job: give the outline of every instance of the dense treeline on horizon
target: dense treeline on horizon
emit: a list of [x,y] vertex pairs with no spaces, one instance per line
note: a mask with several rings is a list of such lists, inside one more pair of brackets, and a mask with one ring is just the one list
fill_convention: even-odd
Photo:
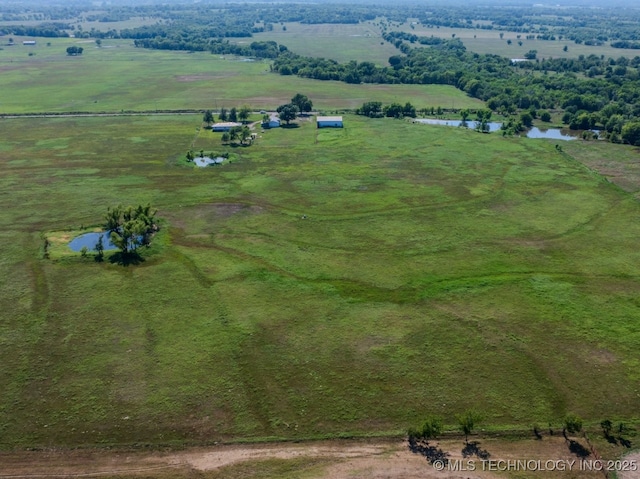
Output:
[[[151,38],[150,34],[168,36],[178,32],[192,34],[205,26],[212,35],[219,37],[240,37],[263,31],[267,31],[284,22],[352,24],[384,17],[388,22],[405,22],[411,19],[425,26],[502,30],[533,34],[544,39],[558,38],[593,45],[611,42],[621,48],[634,48],[640,36],[637,25],[640,21],[640,10],[631,5],[624,7],[609,2],[606,8],[566,8],[554,6],[533,6],[512,1],[492,4],[433,2],[428,5],[409,2],[373,3],[307,3],[277,4],[256,2],[251,4],[237,4],[213,1],[194,3],[175,2],[162,4],[151,2],[134,5],[115,3],[98,8],[91,2],[72,2],[62,5],[15,2],[5,5],[0,13],[0,23],[12,21],[13,25],[0,26],[0,33],[17,35],[16,30],[28,26],[19,22],[39,22],[57,26],[60,36],[71,34],[79,36],[122,38]],[[154,19],[156,23],[152,29],[144,26],[133,28],[109,28],[109,24],[134,18]],[[79,30],[79,21],[105,23],[105,28],[95,28],[90,32]]]

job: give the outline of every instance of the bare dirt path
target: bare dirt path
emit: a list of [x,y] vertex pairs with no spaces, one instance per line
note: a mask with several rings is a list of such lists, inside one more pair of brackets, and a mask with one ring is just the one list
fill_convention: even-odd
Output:
[[0,453],[0,479],[31,477],[96,477],[116,474],[133,475],[143,472],[147,475],[155,473],[161,474],[173,471],[177,475],[191,470],[202,471],[211,471],[241,463],[269,459],[322,458],[332,460],[325,478],[379,477],[368,473],[364,476],[354,475],[357,470],[369,471],[378,470],[388,478],[431,477],[424,474],[432,469],[423,457],[410,453],[405,443],[398,441],[323,441],[310,443],[279,443],[252,445],[227,445],[191,448],[180,451],[164,451],[60,450],[6,452]]
[[[536,441],[531,439],[514,441],[484,439],[479,442],[480,448],[490,453],[490,462],[483,462],[476,456],[462,457],[462,440],[447,440],[434,444],[448,453],[449,465],[430,464],[423,455],[411,453],[405,441],[376,439],[366,440],[337,440],[299,443],[278,443],[247,445],[225,445],[161,451],[121,450],[60,450],[0,452],[0,479],[83,477],[115,476],[134,479],[138,476],[182,479],[193,476],[194,472],[219,472],[215,477],[233,478],[239,471],[233,468],[243,464],[253,464],[259,470],[259,462],[269,459],[291,460],[296,459],[322,459],[322,465],[313,477],[320,479],[445,479],[495,479],[508,477],[559,478],[605,478],[601,471],[580,471],[576,463],[576,456],[570,454],[563,439],[558,437]],[[523,470],[498,470],[509,460],[528,460],[530,464]],[[618,474],[618,479],[640,479],[640,470]],[[624,458],[640,466],[640,453],[635,453]],[[567,468],[567,464],[574,464],[572,471]]]

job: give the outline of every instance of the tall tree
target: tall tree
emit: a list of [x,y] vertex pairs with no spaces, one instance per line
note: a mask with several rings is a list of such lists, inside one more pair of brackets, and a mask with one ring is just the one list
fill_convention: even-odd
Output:
[[252,110],[251,109],[248,105],[243,105],[238,112],[238,116],[239,120],[243,123],[247,121],[250,115]]
[[386,117],[399,118],[403,117],[404,108],[401,104],[393,102],[392,104],[384,106],[383,112]]
[[574,414],[569,414],[564,418],[564,423],[563,434],[566,439],[567,437],[567,433],[571,434],[575,434],[581,432],[583,423],[581,418],[580,418]]
[[244,125],[241,129],[240,134],[241,144],[242,144],[246,143],[244,142],[251,139],[251,131],[249,127],[245,126]]
[[291,100],[291,104],[295,105],[298,109],[299,112],[303,113],[312,111],[313,104],[311,100],[307,96],[300,93],[297,93]]
[[238,120],[237,113],[237,109],[234,107],[232,107],[229,112],[229,121],[233,122],[237,122]]
[[403,108],[403,116],[408,117],[415,118],[416,116],[416,108],[409,102],[407,102]]
[[295,120],[297,116],[297,111],[298,111],[296,106],[290,103],[290,104],[281,105],[277,109],[280,119],[286,121],[287,125],[293,120]]
[[98,239],[98,241],[96,244],[95,249],[97,254],[95,258],[96,262],[102,262],[104,258],[104,249],[103,236],[105,236],[101,234]]
[[229,134],[229,138],[232,142],[238,140],[236,139],[241,138],[242,129],[243,128],[239,126],[235,126],[230,129]]
[[489,121],[490,121],[492,114],[491,110],[487,109],[479,109],[477,112],[477,119],[476,130],[485,133],[489,133],[490,129]]
[[465,442],[468,443],[468,435],[472,433],[476,425],[483,419],[476,411],[468,410],[462,414],[457,416],[457,418],[461,432],[465,435]]
[[226,122],[228,119],[228,112],[226,108],[222,107],[219,114],[219,120],[222,122]]
[[434,417],[430,417],[424,422],[422,429],[422,436],[425,440],[434,439],[441,434],[442,430],[442,422],[440,418]]
[[214,121],[213,114],[211,111],[212,110],[206,110],[203,116],[203,121],[209,125]]

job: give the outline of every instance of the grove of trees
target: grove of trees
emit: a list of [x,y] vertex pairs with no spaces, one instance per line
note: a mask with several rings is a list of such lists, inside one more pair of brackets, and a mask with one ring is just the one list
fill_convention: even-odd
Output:
[[148,203],[146,206],[140,205],[136,207],[119,205],[113,208],[109,208],[105,217],[105,228],[110,240],[121,252],[123,256],[133,253],[142,245],[149,245],[153,234],[158,230],[155,220],[156,211],[152,211],[151,207]]
[[83,51],[83,48],[81,47],[75,46],[71,46],[66,49],[66,51],[67,55],[72,56],[82,55]]

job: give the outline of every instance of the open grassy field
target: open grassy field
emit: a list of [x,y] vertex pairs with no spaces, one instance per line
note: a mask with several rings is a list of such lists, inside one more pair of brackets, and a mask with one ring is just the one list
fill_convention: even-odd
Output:
[[381,66],[388,66],[388,57],[398,54],[398,50],[388,42],[384,42],[381,36],[380,29],[374,22],[364,22],[357,24],[303,24],[295,22],[290,22],[283,25],[274,25],[273,31],[254,35],[256,40],[272,40],[285,45],[294,52],[306,56],[330,58],[342,63],[354,60],[360,62],[369,61]]
[[[233,148],[233,163],[197,170],[178,161],[193,142],[200,115],[107,118],[3,119],[0,148],[0,447],[133,443],[185,443],[235,439],[304,438],[346,434],[398,434],[430,413],[442,415],[452,428],[457,414],[471,407],[484,413],[484,430],[526,429],[533,423],[558,426],[568,411],[581,415],[592,428],[606,417],[636,421],[640,402],[638,307],[640,208],[636,200],[545,141],[501,137],[452,128],[346,116],[346,129],[318,131],[310,120],[296,128],[265,131],[250,148]],[[42,236],[99,224],[108,205],[153,203],[163,227],[141,265],[125,267],[52,252],[51,260],[41,258]],[[221,151],[219,135],[200,131],[194,149]]]
[[[437,85],[351,85],[340,82],[324,82],[270,73],[268,61],[246,61],[233,57],[222,58],[204,52],[196,53],[137,49],[128,41],[105,40],[99,49],[93,41],[72,39],[51,39],[50,47],[43,41],[34,46],[22,46],[20,37],[15,37],[17,45],[0,49],[0,113],[51,112],[86,111],[90,112],[132,110],[216,109],[247,104],[257,109],[274,109],[279,105],[287,103],[296,92],[306,93],[312,100],[315,108],[330,110],[341,109],[355,109],[367,101],[381,101],[385,103],[410,101],[415,107],[439,106],[450,108],[477,108],[483,106],[481,102],[452,87]],[[71,45],[82,46],[85,50],[81,57],[66,56],[66,48]]]

